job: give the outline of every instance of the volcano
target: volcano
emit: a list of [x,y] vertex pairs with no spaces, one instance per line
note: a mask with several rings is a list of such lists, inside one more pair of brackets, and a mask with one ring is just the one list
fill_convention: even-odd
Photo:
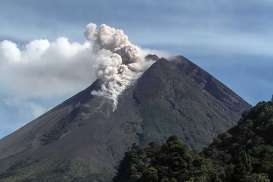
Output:
[[237,123],[242,113],[250,108],[250,105],[214,77],[187,59],[181,56],[168,59],[149,56],[157,61],[139,78],[119,95],[117,108],[113,111],[113,104],[111,100],[102,96],[92,95],[91,92],[100,89],[101,80],[96,81],[89,87],[51,110],[0,141],[0,181],[6,182],[13,181],[43,182],[48,181],[52,182],[63,181],[98,181],[107,182],[112,180],[120,161],[132,145],[137,144],[142,146],[152,142],[162,142],[172,135],[176,135],[191,148],[198,151],[209,145],[218,134],[226,131]]

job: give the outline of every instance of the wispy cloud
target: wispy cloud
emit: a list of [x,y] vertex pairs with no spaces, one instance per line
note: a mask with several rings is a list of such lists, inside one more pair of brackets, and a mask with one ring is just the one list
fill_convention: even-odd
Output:
[[166,46],[170,45],[173,47],[184,47],[188,49],[197,50],[202,50],[203,53],[206,52],[209,54],[213,53],[214,54],[238,54],[245,55],[264,56],[273,57],[273,49],[272,45],[273,39],[273,34],[268,33],[260,34],[226,31],[199,31],[193,30],[191,31],[183,31],[179,32],[184,36],[183,40],[178,40],[174,37],[170,37],[166,39],[162,39],[158,41],[154,40],[149,43],[147,40],[147,45],[152,44],[157,45],[155,44]]

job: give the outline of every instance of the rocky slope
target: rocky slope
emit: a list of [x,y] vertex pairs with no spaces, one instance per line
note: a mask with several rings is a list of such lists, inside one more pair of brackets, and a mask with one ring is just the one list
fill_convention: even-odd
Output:
[[134,142],[143,146],[151,141],[162,142],[171,135],[176,135],[186,144],[193,149],[199,150],[208,145],[214,137],[235,125],[242,112],[249,109],[250,105],[212,76],[185,58],[180,56],[170,60],[160,59],[155,63],[139,78],[135,84],[126,89],[119,99],[119,104],[114,112],[111,101],[103,97],[90,95],[91,91],[99,89],[100,81],[94,82],[91,86],[15,132],[0,141],[0,181],[52,181],[111,181],[119,162]]

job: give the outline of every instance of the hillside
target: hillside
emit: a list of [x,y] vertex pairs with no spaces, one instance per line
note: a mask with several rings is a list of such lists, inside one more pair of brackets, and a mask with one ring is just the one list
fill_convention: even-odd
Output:
[[192,151],[182,143],[174,136],[170,137],[164,144],[160,145],[152,143],[143,148],[134,145],[131,150],[127,152],[120,165],[119,170],[115,178],[114,182],[154,182],[158,181],[171,182],[268,182],[273,181],[273,106],[273,102],[261,102],[248,112],[244,114],[238,125],[226,132],[218,136],[210,146],[200,153]]
[[227,171],[225,175],[227,181],[256,181],[260,181],[257,179],[262,177],[271,179],[267,181],[273,181],[273,102],[261,102],[244,115],[237,126],[231,129],[214,140],[214,142],[203,152],[206,156],[219,162],[220,165],[225,167],[226,171]]

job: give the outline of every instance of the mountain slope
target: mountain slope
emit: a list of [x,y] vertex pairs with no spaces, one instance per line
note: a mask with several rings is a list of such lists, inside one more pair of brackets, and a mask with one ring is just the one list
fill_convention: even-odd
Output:
[[171,62],[161,60],[144,73],[139,80],[134,92],[134,97],[139,104],[142,116],[145,119],[143,128],[148,130],[144,134],[144,140],[147,144],[149,141],[162,142],[162,134],[166,140],[171,134],[178,134],[186,144],[195,149],[199,150],[203,147],[209,144],[211,140],[215,137],[215,133],[220,133],[234,125],[239,118],[241,113],[249,107],[249,105],[229,89],[203,70],[183,57],[178,57]]
[[55,181],[90,181],[94,180],[101,181],[110,181],[120,160],[133,143],[143,145],[152,141],[162,142],[171,135],[176,135],[192,148],[198,150],[208,145],[214,137],[235,125],[242,112],[250,108],[246,102],[225,86],[206,72],[183,57],[176,57],[171,60],[160,59],[149,68],[133,85],[126,89],[120,97],[117,109],[113,113],[111,101],[105,98],[91,95],[91,91],[99,89],[100,85],[99,81],[94,82],[91,86],[32,122],[0,141],[0,181]]

